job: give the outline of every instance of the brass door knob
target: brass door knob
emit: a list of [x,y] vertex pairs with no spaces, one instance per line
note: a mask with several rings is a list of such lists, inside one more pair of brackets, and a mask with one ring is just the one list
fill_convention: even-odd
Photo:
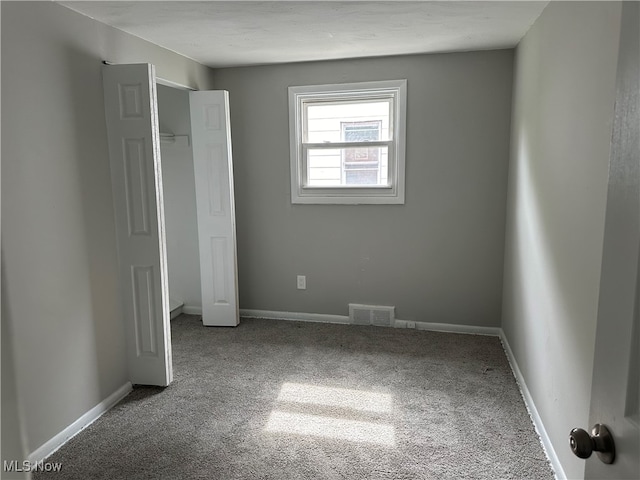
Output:
[[570,446],[573,453],[580,458],[586,459],[590,457],[593,451],[596,451],[599,458],[603,463],[609,464],[613,463],[615,456],[615,447],[613,438],[610,432],[605,425],[600,424],[596,424],[589,433],[583,429],[575,428],[571,431],[569,436]]

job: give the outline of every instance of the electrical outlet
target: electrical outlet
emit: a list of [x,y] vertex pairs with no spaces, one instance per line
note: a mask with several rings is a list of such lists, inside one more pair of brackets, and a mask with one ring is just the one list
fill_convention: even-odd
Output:
[[306,289],[306,276],[302,275],[298,275],[297,278],[297,289],[304,290]]

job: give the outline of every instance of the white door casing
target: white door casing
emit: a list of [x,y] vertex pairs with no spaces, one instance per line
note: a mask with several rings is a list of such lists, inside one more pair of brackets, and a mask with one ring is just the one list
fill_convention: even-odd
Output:
[[190,99],[191,121],[200,259],[202,302],[202,316],[203,324],[209,326],[237,326],[239,322],[235,212],[231,139],[228,91],[198,91],[189,93]]
[[165,232],[157,102],[154,66],[149,64],[103,65],[103,84],[114,202],[122,307],[127,339],[127,359],[131,383],[138,384],[166,386],[172,382],[172,369]]
[[598,316],[589,428],[598,423],[606,425],[614,438],[616,457],[611,465],[602,463],[594,452],[586,461],[586,479],[640,479],[639,376],[638,354],[640,329],[639,321],[640,227],[640,35],[640,10],[638,2],[624,2],[622,12],[622,24],[617,76],[616,101],[611,150]]

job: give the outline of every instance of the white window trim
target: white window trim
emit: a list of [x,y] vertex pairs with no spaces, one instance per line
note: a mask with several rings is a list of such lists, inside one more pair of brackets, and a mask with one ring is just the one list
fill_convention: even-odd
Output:
[[[406,100],[407,80],[392,80],[369,82],[289,87],[290,168],[291,172],[291,200],[293,204],[405,204],[405,162]],[[393,94],[394,98],[393,132],[391,141],[372,142],[372,146],[377,143],[389,145],[389,186],[354,186],[312,187],[304,186],[306,165],[302,135],[302,109],[304,100],[312,99],[348,97],[359,91],[364,95],[379,93]],[[338,144],[330,144],[335,148]],[[313,146],[309,143],[306,148]]]

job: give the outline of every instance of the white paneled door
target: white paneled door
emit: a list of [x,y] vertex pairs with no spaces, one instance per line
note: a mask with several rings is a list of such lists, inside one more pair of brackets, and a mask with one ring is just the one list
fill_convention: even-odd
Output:
[[[126,326],[128,363],[131,383],[166,386],[172,382],[171,338],[163,195],[155,69],[150,63],[129,65],[104,65],[103,70],[104,94],[114,201],[123,314]],[[190,99],[202,293],[203,324],[210,326],[236,326],[239,322],[237,291],[237,271],[233,175],[228,93],[224,91],[190,92]]]
[[103,69],[104,96],[113,190],[123,314],[126,326],[128,363],[131,383],[138,384],[166,386],[172,382],[172,372],[168,284],[159,137],[155,74],[153,64],[105,65]]
[[589,428],[596,424],[604,424],[610,431],[615,444],[615,455],[612,463],[603,463],[595,453],[587,459],[585,479],[640,479],[640,206],[640,5],[636,2],[624,2],[617,79],[617,89],[611,150],[598,316]]
[[209,326],[236,326],[239,322],[239,316],[237,292],[237,272],[236,239],[233,174],[228,91],[198,91],[190,93],[191,122],[195,180],[201,277],[203,324]]

